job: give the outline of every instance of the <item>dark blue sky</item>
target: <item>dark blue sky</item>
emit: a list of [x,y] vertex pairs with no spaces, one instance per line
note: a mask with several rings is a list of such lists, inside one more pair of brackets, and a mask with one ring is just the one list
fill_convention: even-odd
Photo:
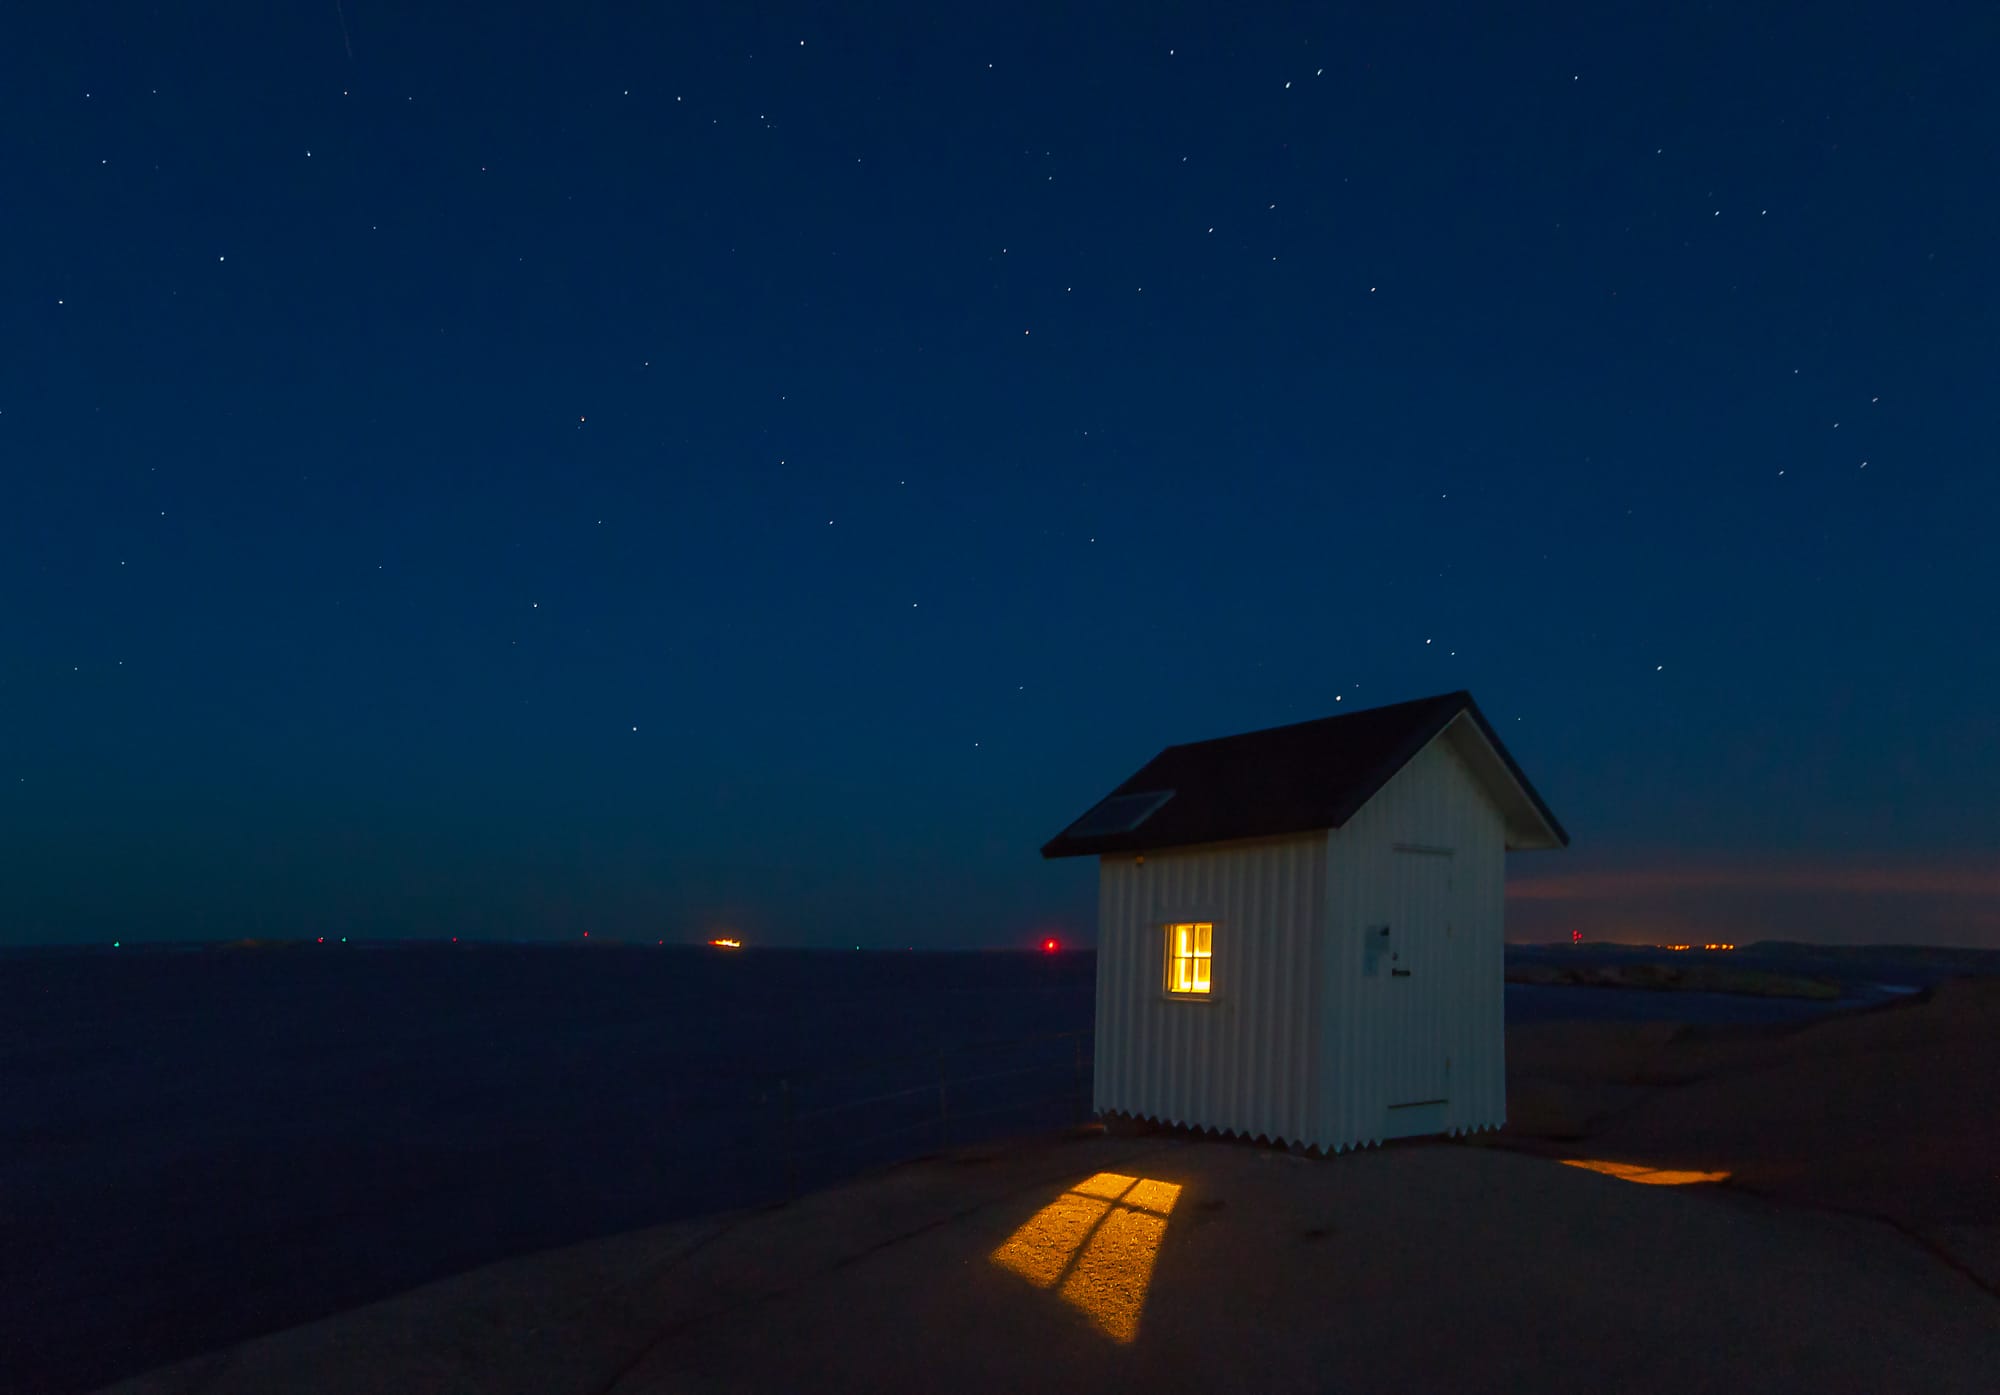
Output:
[[3,75],[5,327],[0,339],[0,941],[306,934],[700,936],[728,927],[764,943],[958,946],[1090,934],[1093,868],[1038,860],[1036,847],[1161,745],[1470,687],[1576,839],[1570,852],[1517,858],[1510,934],[1649,938],[1659,933],[2000,944],[2000,766],[1993,639],[2000,130],[1993,7],[1129,7],[1116,11],[493,5],[443,10],[333,0],[294,7],[51,6],[11,20]]

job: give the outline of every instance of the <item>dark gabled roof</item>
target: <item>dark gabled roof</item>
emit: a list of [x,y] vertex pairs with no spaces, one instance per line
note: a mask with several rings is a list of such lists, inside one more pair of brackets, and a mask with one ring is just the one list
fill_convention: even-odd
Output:
[[[1168,747],[1105,798],[1171,791],[1172,795],[1133,825],[1119,811],[1141,811],[1154,801],[1131,801],[1103,813],[1103,800],[1040,849],[1046,858],[1131,852],[1341,827],[1434,738],[1464,715],[1483,741],[1471,740],[1474,772],[1509,812],[1509,846],[1566,846],[1569,838],[1509,755],[1467,691],[1457,692],[1233,736]],[[1126,830],[1078,834],[1071,831],[1095,814],[1092,825]]]

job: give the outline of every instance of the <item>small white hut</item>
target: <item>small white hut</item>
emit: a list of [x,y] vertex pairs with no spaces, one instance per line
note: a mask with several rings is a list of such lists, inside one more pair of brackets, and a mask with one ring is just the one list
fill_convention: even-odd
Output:
[[1398,1137],[1499,1128],[1505,1121],[1503,913],[1506,851],[1566,847],[1568,838],[1466,691],[1166,749],[1042,848],[1044,857],[1098,856],[1100,867],[1094,1099],[1098,1112],[1336,1151]]

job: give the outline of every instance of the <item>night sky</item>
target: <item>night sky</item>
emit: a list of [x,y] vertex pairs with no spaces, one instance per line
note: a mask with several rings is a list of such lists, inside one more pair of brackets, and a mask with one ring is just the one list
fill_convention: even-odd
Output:
[[406,6],[326,0],[294,6],[38,6],[8,19],[0,435],[0,943],[349,935],[742,937],[762,944],[968,947],[1090,937],[1094,865],[1039,860],[1037,846],[1165,745],[1468,687],[1575,838],[1571,850],[1513,858],[1509,936],[2000,943],[2000,743],[1993,714],[2000,193],[1993,6],[1072,7]]

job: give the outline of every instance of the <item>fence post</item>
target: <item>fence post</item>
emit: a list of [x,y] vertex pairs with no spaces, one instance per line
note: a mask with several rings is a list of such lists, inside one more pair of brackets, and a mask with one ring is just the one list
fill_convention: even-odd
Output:
[[948,1145],[948,1101],[946,1052],[941,1047],[937,1056],[939,1122],[938,1137],[938,1150],[943,1151]]
[[1082,1046],[1082,1034],[1078,1032],[1073,1036],[1074,1052],[1074,1064],[1077,1096],[1082,1102],[1082,1113],[1087,1116],[1089,1112],[1090,1095],[1089,1082],[1085,1076]]
[[794,1140],[795,1128],[793,1099],[789,1078],[781,1078],[780,1089],[782,1116],[782,1129],[781,1146],[784,1157],[786,1177],[786,1198],[788,1203],[796,1198],[797,1186]]

